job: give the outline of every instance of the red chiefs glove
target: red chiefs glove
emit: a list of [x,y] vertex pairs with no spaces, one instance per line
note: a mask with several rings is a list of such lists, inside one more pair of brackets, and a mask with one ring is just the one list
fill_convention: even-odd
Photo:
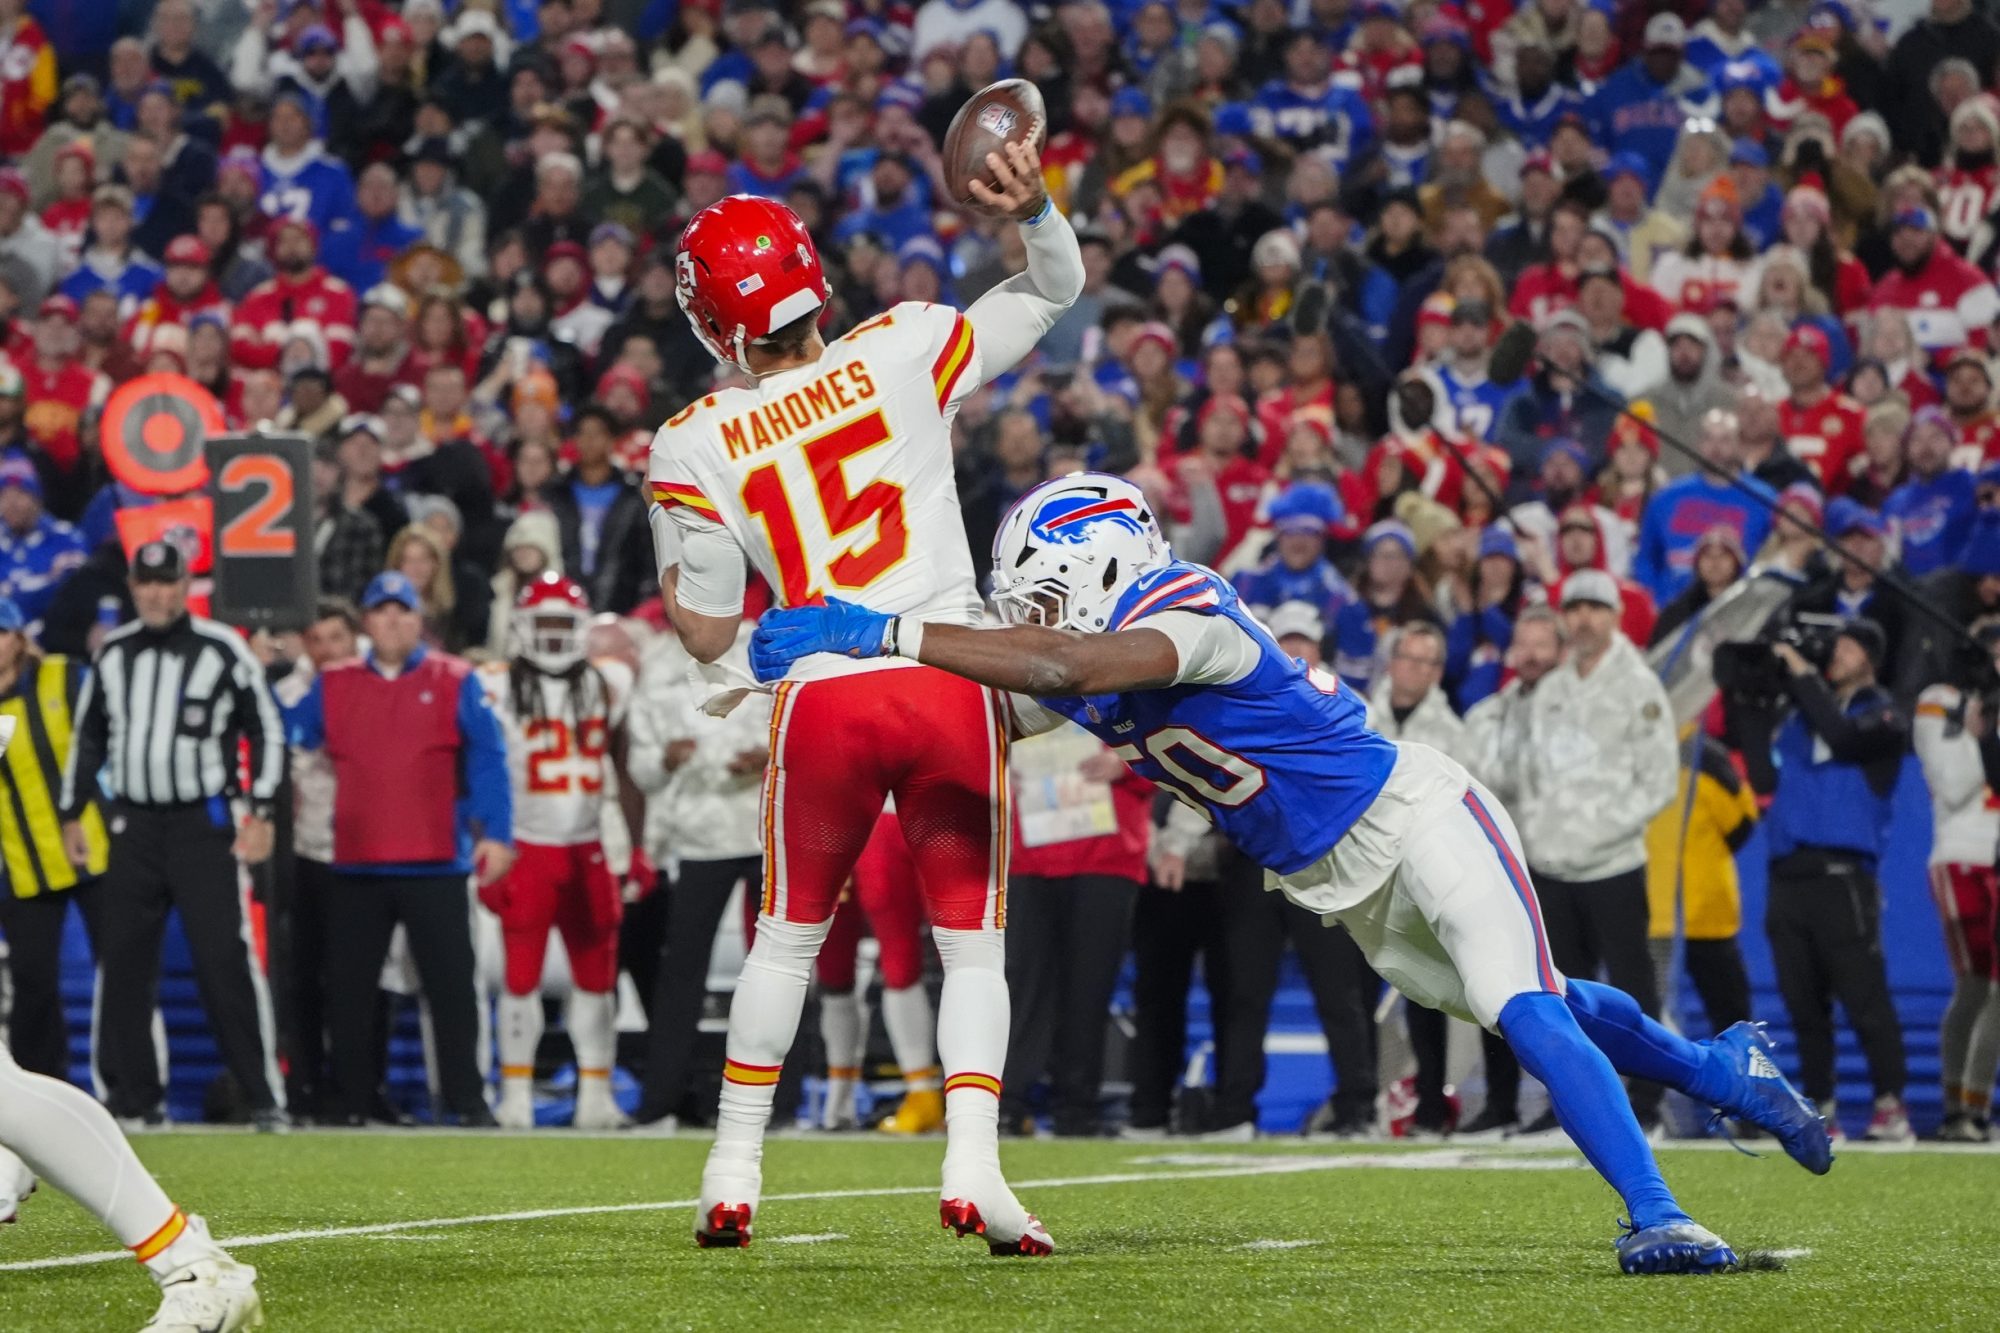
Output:
[[492,881],[478,886],[477,895],[479,902],[491,912],[504,919],[510,901],[509,886],[510,876],[503,875]]
[[622,897],[627,904],[644,901],[657,890],[659,878],[657,869],[643,850],[636,848],[632,851],[627,871],[622,882]]

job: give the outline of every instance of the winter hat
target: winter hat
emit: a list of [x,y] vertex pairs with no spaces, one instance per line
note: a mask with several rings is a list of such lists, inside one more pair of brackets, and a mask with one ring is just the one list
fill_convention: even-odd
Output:
[[1324,483],[1300,481],[1273,500],[1269,508],[1269,517],[1273,527],[1281,533],[1308,533],[1319,535],[1344,518],[1345,510],[1336,492]]
[[1502,556],[1519,563],[1520,559],[1518,545],[1514,536],[1506,527],[1497,524],[1486,527],[1481,533],[1478,550],[1479,559]]
[[1401,547],[1407,558],[1414,559],[1417,553],[1417,544],[1415,536],[1407,525],[1394,519],[1385,519],[1375,523],[1366,530],[1363,537],[1363,556],[1371,555],[1376,548],[1385,542],[1391,542]]
[[1739,532],[1728,524],[1717,524],[1704,531],[1695,543],[1694,554],[1698,557],[1703,550],[1713,546],[1726,550],[1737,560],[1739,567],[1747,563],[1747,557]]

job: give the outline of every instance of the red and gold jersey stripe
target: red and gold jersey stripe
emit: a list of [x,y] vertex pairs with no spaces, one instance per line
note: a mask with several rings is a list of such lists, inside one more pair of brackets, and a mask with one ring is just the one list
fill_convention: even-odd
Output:
[[723,1078],[728,1082],[752,1086],[769,1086],[779,1081],[782,1065],[763,1066],[746,1064],[733,1060],[726,1060]]
[[971,358],[973,346],[972,327],[962,314],[956,314],[951,332],[942,350],[934,364],[932,373],[937,392],[937,401],[941,410],[948,402]]
[[157,1230],[143,1241],[130,1247],[138,1260],[143,1263],[147,1262],[161,1254],[182,1235],[188,1225],[186,1215],[177,1207],[171,1217]]
[[1000,1079],[986,1074],[973,1072],[962,1072],[951,1076],[944,1082],[944,1091],[948,1094],[957,1090],[982,1091],[990,1093],[997,1098],[1001,1092],[1002,1085]]
[[685,507],[713,521],[720,522],[722,518],[717,507],[700,488],[691,483],[655,481],[650,483],[653,500],[664,508]]

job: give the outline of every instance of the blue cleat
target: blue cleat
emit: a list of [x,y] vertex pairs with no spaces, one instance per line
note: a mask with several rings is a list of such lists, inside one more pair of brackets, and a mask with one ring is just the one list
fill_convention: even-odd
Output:
[[1736,1253],[1720,1238],[1684,1215],[1643,1228],[1630,1226],[1615,1244],[1622,1272],[1635,1275],[1685,1274],[1708,1274],[1725,1272],[1740,1266]]
[[1739,1022],[1718,1036],[1712,1044],[1737,1076],[1737,1088],[1721,1110],[1752,1122],[1774,1135],[1792,1158],[1814,1174],[1827,1174],[1832,1162],[1831,1140],[1826,1125],[1816,1108],[1793,1087],[1778,1068],[1773,1058],[1775,1048],[1761,1023]]

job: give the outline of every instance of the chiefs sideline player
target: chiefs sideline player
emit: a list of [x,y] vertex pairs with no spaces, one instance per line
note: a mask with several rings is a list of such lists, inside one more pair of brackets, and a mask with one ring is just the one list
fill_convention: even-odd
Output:
[[515,654],[506,665],[482,668],[481,680],[507,735],[515,807],[516,860],[506,875],[479,890],[481,902],[500,919],[505,947],[505,990],[498,1005],[502,1090],[496,1118],[506,1128],[533,1127],[532,1067],[544,1024],[540,992],[550,928],[561,930],[573,980],[565,1018],[578,1069],[574,1127],[607,1130],[627,1123],[611,1094],[610,1076],[615,1050],[617,951],[622,905],[619,881],[609,870],[599,838],[607,772],[615,772],[628,828],[644,828],[635,785],[624,772],[625,718],[634,683],[630,669],[616,660],[586,661],[584,646],[590,611],[581,587],[551,570],[522,588],[511,615]]
[[[833,594],[908,620],[976,624],[981,604],[956,492],[950,427],[962,403],[986,380],[1019,364],[1082,291],[1083,267],[1075,232],[1048,200],[1034,147],[1013,143],[985,159],[1000,188],[970,184],[981,209],[1019,224],[1027,269],[996,286],[963,314],[946,306],[903,302],[827,345],[817,326],[831,293],[807,228],[783,205],[745,195],[725,199],[695,215],[684,231],[676,263],[679,302],[710,353],[749,377],[752,387],[719,389],[670,419],[654,439],[649,474],[664,604],[682,643],[698,661],[714,662],[738,635],[747,556],[788,607]],[[796,1036],[812,962],[826,937],[838,898],[890,794],[908,839],[945,976],[937,1013],[947,1139],[939,1210],[946,1227],[984,1237],[995,1254],[1050,1254],[1054,1244],[1008,1188],[998,1160],[998,1099],[1010,1020],[1002,938],[1008,839],[1005,705],[989,690],[897,657],[859,662],[823,656],[804,659],[777,688],[764,801],[765,876],[756,936],[731,1004],[717,1136],[703,1175],[695,1234],[703,1246],[747,1245],[761,1189],[762,1146],[782,1063]]]

